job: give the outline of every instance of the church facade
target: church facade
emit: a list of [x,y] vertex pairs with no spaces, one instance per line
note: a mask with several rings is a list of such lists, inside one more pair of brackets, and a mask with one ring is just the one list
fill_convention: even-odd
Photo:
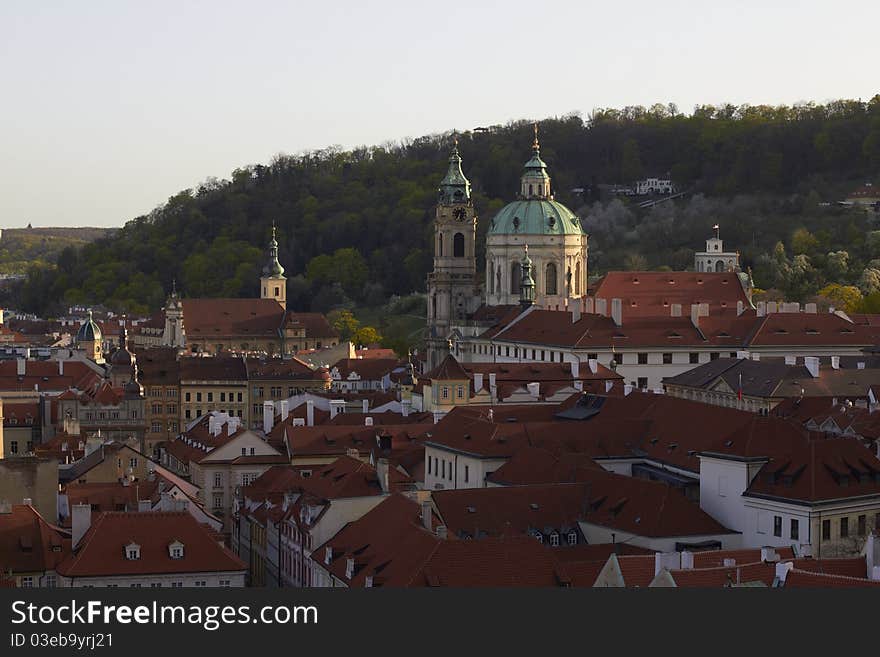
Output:
[[525,303],[551,309],[566,309],[568,298],[579,297],[586,293],[588,238],[579,218],[568,208],[554,199],[546,163],[542,160],[536,125],[531,157],[525,164],[516,199],[500,210],[491,221],[487,236],[485,273],[478,277],[476,261],[476,215],[472,204],[470,183],[462,172],[460,155],[456,144],[449,159],[449,168],[440,185],[434,223],[434,267],[428,278],[428,311],[427,362],[429,369],[436,367],[449,352],[451,344],[480,334],[504,308]]

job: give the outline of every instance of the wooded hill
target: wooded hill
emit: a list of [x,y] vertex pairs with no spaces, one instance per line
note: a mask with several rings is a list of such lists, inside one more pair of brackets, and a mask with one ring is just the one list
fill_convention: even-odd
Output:
[[[722,236],[754,266],[757,284],[779,288],[803,298],[829,282],[854,283],[880,253],[880,239],[870,241],[870,215],[823,206],[868,181],[880,182],[880,94],[868,102],[850,101],[792,106],[703,106],[686,115],[667,105],[598,110],[585,119],[576,114],[540,121],[541,155],[548,164],[557,199],[579,212],[591,234],[591,274],[612,268],[687,267],[716,220],[722,222]],[[160,307],[175,278],[179,289],[189,296],[256,296],[257,280],[273,220],[277,225],[281,259],[289,277],[288,297],[293,308],[327,310],[348,302],[376,307],[392,296],[422,290],[431,261],[431,223],[437,185],[445,171],[452,133],[348,151],[334,148],[292,156],[279,154],[270,164],[245,166],[232,172],[230,180],[211,180],[175,195],[150,214],[133,219],[111,236],[80,247],[64,248],[53,265],[35,265],[11,302],[26,311],[52,314],[70,303],[102,303],[114,308],[143,312]],[[472,181],[481,237],[492,215],[515,196],[522,166],[531,153],[532,123],[524,121],[458,135],[466,174]],[[667,175],[689,193],[680,201],[643,212],[625,200],[603,198],[602,184],[627,183],[647,175]],[[830,252],[847,251],[846,263],[826,268]],[[802,275],[805,262],[793,263],[798,254],[808,258],[811,271]],[[801,227],[810,235],[796,244],[792,237]]]

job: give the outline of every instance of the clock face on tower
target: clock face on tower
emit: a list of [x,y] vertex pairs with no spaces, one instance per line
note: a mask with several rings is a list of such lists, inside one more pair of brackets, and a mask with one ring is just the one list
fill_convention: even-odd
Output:
[[453,212],[453,217],[458,221],[463,221],[467,218],[467,213],[465,208],[456,208]]

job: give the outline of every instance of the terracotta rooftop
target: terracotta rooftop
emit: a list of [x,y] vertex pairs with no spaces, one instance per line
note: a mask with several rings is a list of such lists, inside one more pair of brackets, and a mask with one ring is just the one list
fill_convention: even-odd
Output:
[[[215,537],[188,512],[143,512],[137,513],[107,512],[92,516],[92,524],[80,542],[74,555],[58,566],[58,572],[68,577],[90,577],[217,572],[242,572],[247,566],[229,550],[218,543]],[[140,546],[140,559],[126,559],[125,549],[131,542]],[[170,554],[169,545],[176,541],[184,545],[183,558],[173,559]]]
[[9,513],[0,513],[0,572],[33,573],[55,570],[58,565],[70,552],[70,535],[43,518],[31,505],[13,505]]

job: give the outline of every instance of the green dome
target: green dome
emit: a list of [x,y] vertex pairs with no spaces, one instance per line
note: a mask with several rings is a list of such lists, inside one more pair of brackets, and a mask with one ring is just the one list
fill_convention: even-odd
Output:
[[585,232],[577,216],[562,204],[554,200],[546,199],[516,200],[502,208],[491,221],[489,235],[523,234],[528,235],[583,235]]

